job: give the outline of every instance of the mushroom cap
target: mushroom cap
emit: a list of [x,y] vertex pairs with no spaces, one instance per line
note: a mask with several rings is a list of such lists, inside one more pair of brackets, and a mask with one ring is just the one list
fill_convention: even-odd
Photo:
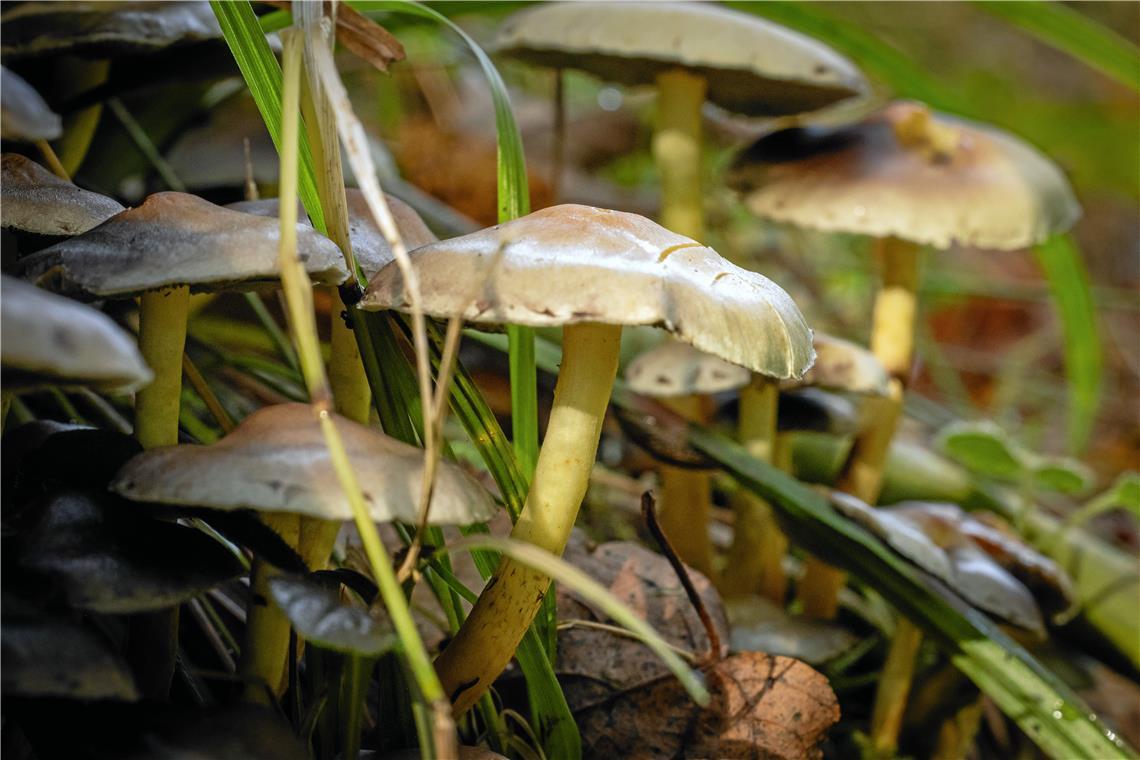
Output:
[[734,112],[757,116],[776,116],[812,111],[866,91],[869,86],[852,63],[822,43],[760,18],[707,3],[619,2],[593,3],[567,2],[544,4],[515,14],[502,25],[495,45],[499,52],[539,65],[583,70],[603,79],[628,85],[653,84],[658,74],[676,68],[687,69],[707,80],[709,101]]
[[814,332],[813,343],[816,354],[816,361],[801,379],[781,382],[781,388],[816,387],[865,395],[885,396],[888,392],[890,377],[882,365],[872,352],[852,342],[819,332]]
[[[0,66],[0,129],[0,135],[5,139],[33,142],[43,139],[54,139],[62,135],[62,123],[59,115],[53,112],[36,90],[21,77],[5,67]],[[5,36],[9,30],[5,27]]]
[[208,3],[191,1],[173,2],[114,2],[83,0],[76,2],[28,2],[6,11],[0,18],[4,28],[4,38],[0,51],[6,57],[24,57],[66,53],[101,58],[112,57],[118,54],[154,52],[175,44],[214,39],[222,36],[220,27]]
[[[660,326],[696,348],[775,379],[800,376],[810,367],[814,356],[810,330],[789,295],[768,279],[724,260],[713,250],[638,215],[579,205],[558,205],[478,232],[421,247],[410,256],[419,276],[425,313],[444,318],[457,314],[474,323],[549,326],[588,323]],[[371,281],[360,307],[368,309],[407,309],[402,278],[394,262],[383,268]]]
[[997,250],[1024,248],[1070,227],[1080,215],[1079,206],[1062,171],[1035,148],[1001,130],[930,112],[920,104],[898,101],[859,123],[836,129],[788,129],[761,138],[737,158],[727,180],[754,213],[771,220],[824,231],[854,233],[881,238],[891,236],[942,249],[958,244]]
[[[390,246],[373,219],[362,192],[354,188],[346,189],[346,197],[349,215],[349,233],[354,255],[366,277],[370,278],[386,264],[394,259]],[[385,194],[388,205],[405,246],[409,251],[438,240],[415,210],[398,198]],[[244,201],[228,204],[226,208],[265,217],[278,218],[279,199],[264,199],[255,201]],[[308,225],[308,220],[302,213],[298,216]]]
[[[127,296],[178,285],[189,285],[193,291],[214,291],[278,280],[278,225],[275,221],[233,211],[186,193],[162,192],[149,196],[140,206],[122,212],[87,232],[24,258],[19,264],[25,276],[48,284],[63,293],[100,297]],[[333,242],[298,223],[297,248],[299,258],[316,282],[337,285],[349,277],[340,250]]]
[[40,165],[19,154],[5,153],[0,158],[0,226],[38,234],[58,236],[73,236],[87,231],[123,210],[123,206],[111,198],[82,189],[71,183],[58,177]]
[[740,388],[750,383],[752,374],[748,369],[741,367],[677,341],[666,340],[655,347],[640,354],[626,369],[624,375],[627,384],[633,392],[652,397],[668,397],[688,395],[707,395]]
[[[331,463],[319,422],[308,405],[295,403],[264,407],[244,419],[238,427],[215,444],[203,446],[188,445],[151,449],[130,460],[112,481],[111,490],[135,501],[207,507],[226,511],[243,509],[299,514],[327,520],[350,520],[354,515]],[[350,420],[335,415],[336,422],[374,522],[416,522],[425,452]],[[453,463],[440,462],[432,494],[430,522],[435,525],[468,524],[485,521],[494,515],[497,507],[489,494],[475,479]]]
[[106,315],[91,307],[47,292],[13,277],[2,275],[0,281],[0,349],[2,349],[3,385],[8,389],[35,387],[43,385],[88,386],[107,392],[130,392],[148,384],[154,377],[139,353],[135,339]]

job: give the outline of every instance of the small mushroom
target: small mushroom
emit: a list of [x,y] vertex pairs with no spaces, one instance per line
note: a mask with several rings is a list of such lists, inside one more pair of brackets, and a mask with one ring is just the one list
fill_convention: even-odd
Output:
[[[62,123],[59,115],[53,112],[36,90],[21,77],[5,67],[0,66],[0,134],[4,139],[31,142],[54,139],[62,135]],[[5,35],[10,31],[5,27]]]
[[[110,490],[135,501],[205,507],[224,511],[250,509],[261,512],[296,514],[325,520],[344,521],[353,519],[353,512],[336,475],[319,424],[308,405],[295,403],[264,407],[243,420],[231,433],[210,446],[169,446],[144,452],[129,461],[111,482]],[[374,522],[416,522],[423,464],[422,451],[338,415],[337,423]],[[441,462],[432,492],[430,519],[434,525],[466,525],[491,519],[497,509],[495,503],[474,478],[455,465]]]
[[890,378],[883,366],[872,352],[852,342],[816,331],[812,337],[816,355],[815,362],[802,378],[785,380],[781,384],[781,389],[814,387],[860,395],[883,396],[888,395]]
[[87,386],[105,392],[128,393],[146,385],[153,377],[131,336],[106,315],[91,307],[47,292],[10,276],[0,274],[0,319],[3,373],[3,384],[6,392],[30,389],[46,385]]
[[[145,359],[155,373],[155,381],[136,397],[136,435],[145,448],[177,443],[182,366],[189,291],[252,287],[277,280],[278,225],[273,221],[222,208],[193,195],[165,191],[148,197],[142,205],[118,214],[93,229],[23,259],[19,264],[25,276],[58,290],[83,297],[140,297],[139,344]],[[315,281],[338,285],[349,276],[337,246],[311,229],[298,225],[298,254]]]
[[812,111],[865,92],[869,88],[853,64],[821,43],[760,18],[707,3],[568,2],[543,4],[514,15],[502,25],[496,44],[499,52],[542,66],[583,70],[605,80],[630,85],[656,85],[658,96],[658,116],[652,145],[662,184],[662,225],[697,240],[704,238],[703,199],[700,178],[701,106],[706,99],[732,112],[755,116],[778,116]]
[[[770,280],[730,264],[712,250],[637,215],[577,205],[555,206],[470,235],[421,247],[411,254],[422,287],[424,311],[435,317],[460,316],[475,323],[563,326],[563,357],[548,426],[526,505],[511,535],[557,554],[562,553],[586,489],[616,372],[622,325],[658,325],[695,347],[752,370],[778,378],[800,376],[812,362],[810,332],[789,296]],[[549,577],[508,560],[503,562],[458,634],[436,663],[442,681],[460,713],[473,704],[508,663],[548,589]],[[408,309],[399,268],[392,262],[373,278],[360,305],[368,309]]]
[[38,164],[18,154],[6,153],[0,157],[0,226],[19,231],[52,236],[71,236],[84,233],[124,210],[123,206],[113,199],[81,188],[56,176]]

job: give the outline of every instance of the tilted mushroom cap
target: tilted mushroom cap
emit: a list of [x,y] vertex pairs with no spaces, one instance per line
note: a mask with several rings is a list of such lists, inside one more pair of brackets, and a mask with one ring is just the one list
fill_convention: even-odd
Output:
[[221,30],[208,2],[92,2],[88,0],[76,2],[27,2],[6,11],[0,18],[4,28],[4,39],[0,49],[4,56],[21,57],[64,53],[102,58],[124,53],[155,52],[174,44],[220,38]]
[[1034,148],[1005,132],[942,115],[933,115],[921,104],[897,102],[858,124],[831,130],[789,129],[762,138],[737,158],[727,180],[742,196],[753,213],[772,220],[825,231],[863,234],[876,237],[892,236],[939,248],[948,248],[955,243],[989,249],[1014,249],[1029,246],[1073,225],[1081,211],[1061,170]]
[[6,153],[0,157],[0,226],[43,235],[70,236],[85,232],[125,209],[117,201],[102,195],[82,189],[71,183],[56,176],[38,164],[18,154]]
[[[346,189],[346,197],[349,215],[349,232],[354,255],[366,277],[372,277],[377,271],[394,258],[389,245],[374,220],[361,191],[354,188]],[[405,246],[409,251],[438,240],[415,210],[399,199],[385,193],[388,205]],[[279,199],[264,199],[255,201],[243,201],[229,204],[227,208],[245,213],[267,217],[278,218]],[[303,212],[299,214],[304,224],[308,221]]]
[[565,3],[545,4],[513,15],[502,27],[495,45],[500,52],[540,65],[584,70],[605,80],[630,85],[653,83],[660,72],[683,67],[707,79],[709,100],[731,111],[751,115],[784,115],[814,110],[866,91],[868,86],[852,63],[819,42],[759,18],[706,3]]
[[816,359],[813,365],[801,379],[782,382],[781,388],[818,387],[858,394],[884,396],[888,391],[889,375],[873,353],[852,342],[815,331],[813,337]]
[[[136,501],[208,507],[221,510],[253,509],[258,511],[295,513],[327,520],[350,520],[354,516],[331,463],[320,425],[310,407],[303,404],[281,404],[260,409],[245,419],[235,430],[213,445],[164,447],[147,451],[130,460],[111,483],[111,490]],[[338,415],[337,426],[353,464],[373,521],[416,522],[424,452]],[[430,512],[432,525],[481,523],[494,515],[497,507],[487,492],[474,478],[452,463],[441,462],[437,471]]]
[[62,123],[59,115],[53,112],[37,91],[22,78],[5,67],[0,66],[0,134],[4,139],[19,140],[32,142],[43,139],[55,139],[62,134]]
[[[188,285],[195,291],[211,291],[278,280],[278,227],[277,222],[226,209],[190,194],[166,192],[151,195],[138,207],[124,211],[82,235],[60,242],[19,262],[25,276],[46,283],[63,292],[97,297],[126,296],[171,286]],[[297,248],[299,257],[313,279],[326,284],[339,284],[348,277],[341,252],[333,242],[298,223]]]
[[86,386],[109,392],[129,392],[151,382],[152,374],[139,353],[135,339],[104,314],[91,307],[47,292],[7,275],[0,275],[0,348],[2,352],[3,384],[7,390],[47,385]]
[[740,388],[750,383],[752,373],[746,369],[677,341],[668,340],[639,355],[625,370],[624,378],[632,391],[651,397],[668,397],[693,394],[706,395]]
[[[556,326],[585,323],[660,326],[696,348],[765,375],[780,379],[801,376],[812,363],[811,332],[791,298],[770,280],[725,261],[715,251],[638,215],[578,205],[557,205],[479,232],[421,247],[411,255],[419,276],[425,312],[441,318],[457,314],[474,323]],[[407,308],[402,277],[394,262],[381,270],[372,280],[360,306],[371,309]]]
[[855,497],[841,492],[831,492],[831,501],[837,511],[861,525],[883,540],[905,558],[945,583],[952,584],[953,576],[950,561],[942,547],[932,540],[918,527],[892,514],[890,510],[873,508]]

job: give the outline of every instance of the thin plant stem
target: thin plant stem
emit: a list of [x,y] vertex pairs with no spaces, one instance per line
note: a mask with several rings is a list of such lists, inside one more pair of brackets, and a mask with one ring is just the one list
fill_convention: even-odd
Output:
[[235,425],[232,419],[219,400],[206,379],[187,353],[184,352],[182,369],[186,379],[197,394],[224,433],[229,433],[234,429]]
[[60,178],[66,181],[70,181],[70,177],[50,144],[45,140],[39,140],[34,143],[47,164],[49,169]]
[[133,142],[170,189],[181,192],[186,192],[186,187],[140,125],[129,112],[117,97],[111,97],[106,102],[107,106],[126,131]]

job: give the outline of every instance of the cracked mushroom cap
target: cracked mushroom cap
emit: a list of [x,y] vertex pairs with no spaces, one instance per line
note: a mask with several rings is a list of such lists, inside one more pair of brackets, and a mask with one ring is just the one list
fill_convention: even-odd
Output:
[[85,232],[125,209],[116,201],[103,195],[85,190],[55,175],[36,163],[19,154],[5,153],[0,158],[0,226],[21,231],[54,236],[72,236]]
[[106,315],[91,307],[47,292],[13,277],[2,275],[0,279],[0,346],[2,350],[3,386],[9,390],[40,387],[44,385],[87,386],[106,392],[130,392],[148,384],[153,376],[139,353],[136,340]]
[[[247,417],[231,433],[210,446],[183,445],[149,450],[130,460],[112,481],[111,490],[131,500],[211,508],[226,511],[246,509],[297,514],[328,520],[350,520],[354,516],[332,465],[319,423],[309,405],[294,403],[264,407]],[[334,415],[374,522],[416,522],[425,452],[350,420]],[[489,520],[497,509],[490,495],[475,479],[453,463],[440,462],[432,494],[430,522],[435,525],[465,525]]]
[[[23,275],[65,293],[93,297],[129,296],[173,286],[189,285],[194,292],[249,287],[278,280],[278,225],[274,220],[255,217],[221,207],[192,195],[175,192],[162,192],[149,196],[140,206],[121,212],[88,232],[52,246],[20,261]],[[349,277],[340,250],[333,242],[298,223],[297,253],[312,278],[320,283],[337,285]]]
[[[386,264],[394,259],[390,246],[373,219],[362,192],[354,187],[346,190],[349,218],[349,232],[354,255],[366,277],[370,278]],[[415,210],[398,198],[385,194],[388,205],[405,246],[409,251],[438,240]],[[279,199],[263,199],[255,201],[244,201],[228,204],[227,208],[258,216],[278,218]],[[298,215],[304,224],[310,224],[302,209]]]
[[707,80],[708,100],[731,111],[754,116],[780,116],[812,111],[867,91],[869,87],[853,63],[817,41],[757,17],[707,3],[617,2],[595,3],[568,2],[543,4],[516,14],[504,23],[495,44],[499,52],[539,65],[582,70],[606,80],[627,85],[653,84],[660,73],[681,67]]
[[864,395],[885,396],[888,391],[890,376],[872,352],[854,343],[816,331],[812,337],[817,360],[800,380],[789,380],[781,383],[781,388],[786,389],[806,387],[816,387]]
[[[698,349],[775,379],[801,376],[812,364],[811,332],[790,296],[769,279],[728,262],[713,250],[635,214],[570,204],[551,207],[494,227],[419,248],[410,255],[420,281],[425,313],[444,318],[458,314],[471,323],[552,326],[586,323],[659,326]],[[381,269],[372,280],[361,303],[362,309],[407,309],[402,276],[394,262]]]
[[1055,164],[1030,145],[998,129],[932,113],[922,104],[897,102],[859,123],[835,129],[798,128],[780,131],[760,139],[738,157],[727,179],[754,214],[771,220],[824,231],[862,234],[879,238],[892,236],[941,249],[957,244],[999,250],[1024,248],[1072,226],[1081,212],[1065,176]]
[[[5,67],[0,66],[0,135],[5,139],[31,142],[54,139],[62,135],[62,123],[59,115],[52,111],[39,93],[21,77]],[[5,27],[5,35],[9,31]]]
[[624,377],[630,389],[639,394],[657,398],[690,395],[708,395],[743,387],[751,381],[752,373],[746,369],[677,341],[666,340],[655,347],[642,353],[633,360],[625,371]]

